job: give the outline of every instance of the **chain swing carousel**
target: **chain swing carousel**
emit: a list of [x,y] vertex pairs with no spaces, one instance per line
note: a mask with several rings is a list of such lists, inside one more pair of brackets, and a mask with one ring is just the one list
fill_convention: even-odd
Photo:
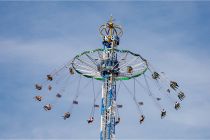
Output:
[[[76,91],[69,108],[62,116],[64,120],[71,118],[72,111],[79,103],[79,97],[81,94],[81,90],[85,89],[88,87],[92,87],[93,103],[87,123],[92,124],[94,120],[95,109],[101,109],[101,119],[100,140],[113,140],[115,137],[115,126],[120,123],[119,109],[123,107],[123,105],[117,103],[118,90],[123,86],[132,97],[134,102],[137,107],[139,114],[139,123],[142,124],[145,120],[145,116],[142,109],[144,105],[144,101],[138,101],[136,97],[136,85],[144,89],[160,111],[160,118],[162,119],[167,115],[166,110],[161,103],[162,99],[152,92],[150,84],[150,81],[152,81],[160,93],[164,95],[164,97],[169,98],[175,109],[177,110],[181,108],[180,102],[185,98],[185,94],[180,88],[177,82],[169,80],[164,72],[157,72],[155,68],[144,58],[139,54],[137,54],[128,50],[122,50],[118,49],[120,42],[120,37],[124,34],[121,26],[114,23],[112,16],[109,21],[101,26],[100,25],[99,31],[102,37],[103,41],[102,40],[103,47],[93,50],[84,52],[75,56],[74,58],[57,70],[47,75],[43,82],[35,85],[37,92],[34,98],[37,102],[47,101],[49,95],[43,92],[52,92],[55,99],[51,103],[43,104],[43,108],[46,112],[52,110],[58,103],[61,98],[65,97],[67,92],[66,90],[71,80],[71,87],[73,83]],[[126,80],[134,80],[134,84],[132,91],[125,83]],[[95,82],[100,81],[102,82],[102,89],[98,89],[100,92],[96,92]],[[86,83],[81,82],[83,78],[88,78],[91,80]],[[101,92],[101,104],[97,104],[97,100],[100,96],[99,96]],[[140,80],[140,79],[144,81],[144,85]]]

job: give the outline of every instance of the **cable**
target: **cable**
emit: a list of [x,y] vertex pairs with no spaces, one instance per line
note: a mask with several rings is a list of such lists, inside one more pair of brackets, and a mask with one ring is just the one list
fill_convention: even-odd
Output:
[[134,80],[134,96],[136,99],[136,87],[135,82],[135,78],[133,78]]
[[121,85],[121,81],[120,80],[119,86],[116,93],[116,98],[118,96]]
[[[160,75],[160,79],[165,86],[169,88],[171,88],[170,85],[170,81],[168,77],[162,73]],[[150,62],[149,64],[148,62],[148,68],[151,73],[154,73],[152,72],[155,71],[154,65],[153,67]],[[181,89],[179,88],[175,90],[173,90],[173,91],[178,94],[180,91],[181,93]],[[152,68],[153,70],[153,71],[151,70]],[[162,77],[162,78],[161,79],[161,77]]]
[[122,82],[124,86],[131,96],[133,96],[133,99],[137,107],[137,108],[141,115],[143,115],[143,111],[142,110],[138,104],[138,101],[137,103],[136,98],[131,94],[133,94],[125,84],[123,81]]
[[90,117],[94,117],[95,111],[95,106],[96,96],[94,82],[92,77],[92,88],[94,96],[93,105],[91,110]]
[[143,74],[144,76],[145,82],[148,90],[149,96],[151,96],[156,105],[158,106],[161,111],[162,109],[162,108],[160,104],[159,105],[159,101],[158,103],[155,97],[154,97],[152,93],[147,80],[145,74]]
[[72,112],[74,105],[73,101],[74,102],[76,99],[77,101],[77,99],[79,95],[79,91],[81,78],[81,74],[79,77],[79,79],[76,92],[75,97],[76,98],[74,98],[69,110],[69,112]]

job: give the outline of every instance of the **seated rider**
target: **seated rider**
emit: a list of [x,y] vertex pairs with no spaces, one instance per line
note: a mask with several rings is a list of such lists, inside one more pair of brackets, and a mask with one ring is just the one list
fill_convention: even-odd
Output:
[[161,112],[161,119],[165,117],[166,115],[166,111],[163,109]]
[[46,111],[48,111],[52,109],[51,104],[48,104],[43,107]]
[[180,103],[179,102],[175,102],[175,106],[174,106],[177,111],[180,107]]
[[160,77],[159,73],[155,72],[152,74],[152,78],[156,80],[160,78]]
[[131,66],[127,66],[127,73],[132,73],[133,72],[133,68]]
[[89,124],[93,122],[94,121],[94,117],[91,117],[87,120],[88,124]]
[[120,117],[118,117],[117,121],[115,123],[116,125],[120,123]]
[[177,83],[178,82],[172,81],[170,81],[170,87],[175,90],[179,87]]
[[74,73],[73,67],[72,69],[70,66],[69,71],[72,76]]
[[48,76],[47,74],[47,79],[50,81],[54,80],[53,79],[53,77],[49,74]]
[[42,88],[42,86],[38,84],[35,84],[35,87],[37,90],[41,90]]
[[36,96],[34,97],[37,101],[41,101],[42,100],[42,96]]
[[65,120],[68,118],[70,118],[70,113],[69,112],[65,112],[63,118]]
[[182,101],[185,97],[184,93],[181,91],[180,91],[178,95],[178,98]]
[[145,116],[143,115],[141,115],[140,120],[140,124],[142,124],[144,122]]

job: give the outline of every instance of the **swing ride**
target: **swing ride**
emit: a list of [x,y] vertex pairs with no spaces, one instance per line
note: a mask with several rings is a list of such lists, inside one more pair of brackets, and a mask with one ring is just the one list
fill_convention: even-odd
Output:
[[[120,38],[123,33],[122,27],[114,23],[112,18],[98,29],[102,37],[103,41],[102,40],[103,47],[93,50],[84,52],[77,55],[71,60],[59,69],[47,75],[44,81],[40,84],[35,84],[35,89],[37,89],[37,95],[33,98],[38,102],[47,101],[48,95],[41,92],[49,92],[50,94],[57,101],[48,102],[42,106],[45,111],[53,110],[56,103],[64,97],[68,87],[70,87],[69,80],[73,79],[71,83],[71,88],[75,87],[75,94],[70,106],[69,109],[64,112],[62,118],[65,120],[71,118],[73,108],[79,104],[79,96],[86,88],[91,87],[92,89],[94,99],[89,119],[87,121],[88,124],[92,124],[94,120],[95,109],[101,109],[101,119],[100,140],[113,140],[115,137],[115,126],[120,123],[119,109],[123,107],[123,105],[117,103],[117,97],[120,87],[124,86],[126,90],[133,98],[133,100],[140,114],[139,123],[142,124],[146,118],[142,110],[145,103],[142,101],[138,101],[136,97],[136,85],[138,85],[147,92],[149,96],[158,108],[160,111],[160,118],[163,119],[166,115],[166,109],[162,107],[161,102],[162,98],[156,96],[151,89],[150,81],[152,81],[158,89],[160,93],[169,98],[174,105],[174,109],[178,110],[181,106],[180,102],[185,98],[185,94],[180,88],[177,82],[169,80],[163,72],[159,72],[145,59],[139,54],[126,50],[121,50],[117,48],[120,43]],[[100,88],[98,93],[95,90],[95,81],[99,81],[102,83],[101,104],[97,104],[97,100],[100,94]],[[132,79],[134,82],[134,88],[133,93],[129,88],[124,81]],[[82,83],[82,78],[89,78],[92,82]],[[143,79],[144,84],[139,80]],[[77,86],[72,86],[73,84],[77,84]],[[88,85],[92,83],[92,86]]]

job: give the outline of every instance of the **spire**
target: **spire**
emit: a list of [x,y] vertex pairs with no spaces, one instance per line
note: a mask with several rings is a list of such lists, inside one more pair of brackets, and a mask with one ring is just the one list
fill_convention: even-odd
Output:
[[109,20],[99,28],[100,33],[102,37],[107,36],[114,36],[121,37],[123,33],[122,27],[119,25],[114,23],[114,19],[115,20],[112,15],[111,15]]
[[110,16],[110,20],[107,22],[112,23],[113,23],[114,19],[115,20],[112,15],[112,13]]

